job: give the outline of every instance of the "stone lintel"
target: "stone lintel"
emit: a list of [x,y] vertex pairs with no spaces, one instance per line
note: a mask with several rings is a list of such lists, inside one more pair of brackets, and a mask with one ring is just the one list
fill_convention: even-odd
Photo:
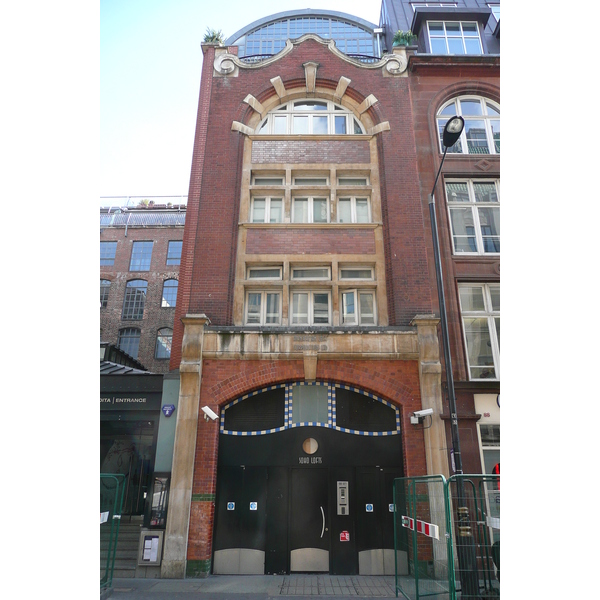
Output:
[[204,331],[203,356],[213,359],[303,360],[305,356],[313,354],[321,360],[352,358],[377,359],[391,359],[414,360],[419,358],[419,348],[417,333],[413,328],[407,331],[373,332],[306,332],[301,330],[297,332],[289,331],[273,333],[250,331],[214,331],[208,330]]

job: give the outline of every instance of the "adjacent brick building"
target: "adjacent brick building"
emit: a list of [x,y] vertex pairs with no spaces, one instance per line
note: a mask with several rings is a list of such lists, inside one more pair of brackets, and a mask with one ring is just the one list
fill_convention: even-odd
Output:
[[168,373],[178,284],[182,242],[186,211],[184,205],[156,207],[141,205],[134,207],[108,207],[100,210],[100,341],[113,344],[140,362],[148,370],[154,373]]

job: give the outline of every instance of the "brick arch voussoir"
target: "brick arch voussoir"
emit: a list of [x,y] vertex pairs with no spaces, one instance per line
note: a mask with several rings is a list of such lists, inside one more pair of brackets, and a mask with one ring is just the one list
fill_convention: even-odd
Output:
[[407,405],[414,405],[420,396],[418,391],[416,392],[409,386],[402,382],[399,378],[378,370],[376,365],[358,365],[350,361],[344,363],[343,370],[336,366],[331,368],[332,370],[327,369],[327,361],[323,361],[319,373],[324,380],[358,388],[382,398],[401,408]]
[[208,391],[211,400],[220,407],[239,397],[257,390],[270,386],[304,379],[304,370],[303,361],[260,361],[261,364],[250,372],[244,369],[237,372],[213,385]]

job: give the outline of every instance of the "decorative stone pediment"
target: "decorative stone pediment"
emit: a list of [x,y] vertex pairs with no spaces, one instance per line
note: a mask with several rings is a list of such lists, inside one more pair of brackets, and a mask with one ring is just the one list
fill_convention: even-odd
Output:
[[257,70],[275,63],[291,52],[297,46],[308,40],[312,40],[326,47],[336,56],[347,63],[365,69],[383,69],[387,76],[395,76],[404,73],[407,67],[406,56],[401,54],[386,54],[378,61],[371,63],[365,63],[351,57],[338,50],[333,39],[325,40],[315,34],[308,33],[295,40],[287,39],[285,47],[280,52],[265,60],[254,62],[245,62],[242,58],[224,51],[216,56],[214,64],[214,71],[216,76],[237,76],[240,69]]

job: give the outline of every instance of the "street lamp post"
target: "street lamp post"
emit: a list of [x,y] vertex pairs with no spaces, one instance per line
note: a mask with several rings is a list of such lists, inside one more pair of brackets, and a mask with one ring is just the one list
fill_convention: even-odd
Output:
[[465,501],[465,487],[464,489],[462,458],[460,447],[457,412],[450,348],[445,297],[443,282],[434,194],[448,148],[452,147],[458,140],[464,128],[464,121],[462,117],[456,116],[449,119],[444,128],[442,139],[444,150],[442,160],[439,167],[429,199],[429,207],[433,241],[435,263],[444,357],[446,372],[453,454],[457,477],[458,513],[458,533],[457,544],[462,596],[470,598],[479,598],[479,586],[475,548],[471,531],[468,508]]

